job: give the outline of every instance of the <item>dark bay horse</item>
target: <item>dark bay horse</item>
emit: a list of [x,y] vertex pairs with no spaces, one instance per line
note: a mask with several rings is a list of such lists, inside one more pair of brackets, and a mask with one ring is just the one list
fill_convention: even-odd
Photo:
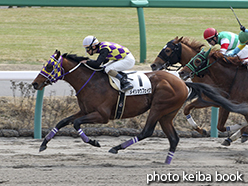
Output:
[[[203,46],[205,46],[205,45],[195,40],[191,40],[190,38],[186,37],[182,37],[180,38],[176,37],[176,38],[168,42],[160,52],[159,54],[151,65],[152,70],[155,71],[166,69],[167,70],[173,70],[169,67],[174,67],[175,64],[179,63],[181,66],[173,69],[178,70],[187,64],[193,56],[194,56],[199,52],[200,52]],[[203,135],[207,135],[207,132],[196,124],[190,113],[191,110],[197,108],[202,108],[211,106],[213,106],[201,101],[200,99],[196,99],[196,100],[192,102],[184,107],[184,114],[186,117],[188,122],[192,125],[193,129]],[[211,84],[214,85],[214,82],[209,78],[207,79],[203,79],[205,80],[203,83]]]
[[[54,53],[43,67],[41,71],[32,83],[33,87],[37,90],[41,90],[48,85],[54,83],[58,80],[63,79],[75,89],[80,111],[60,121],[45,137],[40,147],[40,151],[47,149],[47,144],[61,128],[66,126],[72,123],[77,132],[84,142],[100,148],[100,144],[95,140],[90,139],[83,131],[80,127],[81,124],[108,123],[108,121],[114,119],[115,111],[119,92],[110,86],[108,76],[101,71],[94,71],[79,62],[85,58],[66,54],[61,55],[58,50]],[[178,111],[187,99],[190,100],[202,94],[217,102],[228,110],[235,111],[239,113],[248,113],[248,107],[242,104],[238,105],[232,103],[219,94],[214,88],[208,85],[193,83],[186,83],[179,78],[165,71],[159,71],[155,72],[145,73],[152,85],[152,93],[143,95],[133,96],[127,96],[124,112],[122,118],[130,118],[141,114],[150,109],[150,111],[144,128],[140,134],[121,144],[112,148],[109,152],[118,154],[118,150],[122,150],[135,143],[151,136],[158,121],[159,122],[170,143],[170,148],[165,163],[170,164],[178,143],[179,138],[173,124],[173,119],[176,115]],[[188,87],[193,90],[188,98]]]
[[[185,36],[180,38],[176,37],[176,38],[168,42],[164,48],[161,51],[151,66],[152,70],[160,70],[164,68],[167,68],[177,63],[181,63],[181,66],[185,66],[195,55],[199,53],[204,45],[200,42],[195,40],[191,40]],[[219,78],[219,82],[212,76],[207,73],[203,76],[196,76],[191,80],[194,82],[204,83],[209,84],[213,86],[218,87],[230,94],[228,99],[236,101],[237,97],[235,89],[237,83],[237,79],[235,77],[236,71],[228,75],[229,80],[227,84],[223,84],[227,81],[222,81],[222,84],[220,80],[227,77],[222,74],[215,74]],[[197,108],[202,108],[216,105],[203,102],[199,99],[197,99],[185,106],[184,110],[184,114],[186,115],[189,122],[193,127],[193,128],[203,135],[207,132],[205,130],[198,127],[191,116],[190,113],[191,110]],[[223,132],[229,130],[233,131],[237,130],[243,126],[238,123],[232,127],[225,127],[226,121],[229,115],[229,111],[221,107],[220,107],[219,111],[218,124],[217,126],[218,130]],[[246,95],[242,95],[240,98],[244,101],[248,100],[248,96],[244,97]],[[228,143],[224,143],[223,145],[230,145],[230,140]],[[224,70],[226,74],[230,70]],[[235,66],[232,68],[236,70]],[[235,140],[235,136],[234,138],[231,140]],[[233,84],[235,86],[230,86]]]
[[[248,102],[248,95],[245,93],[248,89],[248,74],[246,66],[243,65],[242,62],[238,56],[234,57],[226,57],[218,51],[212,51],[210,54],[210,48],[208,52],[202,51],[192,58],[189,62],[179,73],[180,77],[184,80],[191,78],[192,80],[196,78],[205,79],[200,77],[209,76],[215,83],[215,85],[219,87],[227,93],[229,93],[225,96],[229,99],[234,101],[238,103]],[[227,138],[226,145],[228,145],[232,140]],[[246,133],[246,128],[241,129],[241,135],[245,131]],[[248,115],[245,116],[246,121],[248,121]],[[238,131],[236,137],[239,137],[240,133]],[[226,111],[227,117],[230,112]],[[235,125],[230,127],[236,127]]]

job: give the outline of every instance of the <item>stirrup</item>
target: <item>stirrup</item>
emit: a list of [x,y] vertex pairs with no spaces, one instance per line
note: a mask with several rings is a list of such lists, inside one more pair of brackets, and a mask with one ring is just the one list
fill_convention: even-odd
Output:
[[125,91],[129,90],[133,88],[133,85],[129,82],[127,83],[126,84],[121,90],[124,92],[127,92]]

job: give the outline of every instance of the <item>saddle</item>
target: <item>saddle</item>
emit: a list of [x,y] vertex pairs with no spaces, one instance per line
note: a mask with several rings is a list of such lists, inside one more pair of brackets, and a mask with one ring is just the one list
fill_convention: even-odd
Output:
[[134,86],[133,89],[129,90],[124,93],[121,90],[120,86],[120,82],[117,78],[110,76],[109,75],[109,80],[110,84],[113,88],[119,92],[118,100],[117,102],[115,114],[115,119],[119,119],[121,118],[124,111],[125,105],[126,96],[142,95],[147,94],[151,94],[152,92],[151,83],[149,79],[144,73],[140,72],[128,72],[130,73],[118,72],[120,73],[128,79],[130,80],[130,81],[133,85]]
[[[129,79],[132,84],[133,84],[134,88],[125,92],[126,97],[127,96],[142,95],[147,94],[151,94],[152,92],[151,82],[150,81],[148,77],[142,72],[138,72],[134,71],[135,72],[124,73],[126,72],[120,72],[118,73],[122,73],[127,77],[125,78]],[[109,77],[109,81],[111,86],[118,91],[120,91],[120,83],[118,79],[114,77],[110,76]]]

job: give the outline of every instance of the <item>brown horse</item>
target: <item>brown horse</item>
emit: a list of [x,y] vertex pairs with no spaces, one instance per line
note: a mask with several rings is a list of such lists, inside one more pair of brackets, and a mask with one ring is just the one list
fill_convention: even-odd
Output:
[[[160,52],[159,54],[151,65],[152,70],[155,71],[164,69],[169,70],[176,70],[175,68],[171,69],[175,64],[180,63],[180,67],[177,67],[177,71],[178,70],[187,64],[190,60],[193,57],[199,52],[200,52],[203,46],[205,46],[205,45],[195,40],[191,40],[190,38],[186,37],[182,37],[180,38],[176,37],[176,38],[168,42],[165,46]],[[204,102],[203,102],[199,99],[197,99],[184,107],[184,114],[186,117],[188,122],[192,125],[193,129],[197,131],[201,134],[203,135],[207,135],[207,134],[206,130],[199,127],[195,122],[190,113],[191,110],[197,108],[202,108],[212,106],[214,105]],[[208,78],[204,77],[206,78],[198,82],[208,83],[209,84],[214,85],[214,82],[210,79],[212,78]],[[218,129],[222,131],[222,122],[220,122],[221,117],[219,114]],[[192,80],[196,83],[198,81]]]
[[[248,74],[246,66],[243,65],[239,57],[226,57],[218,51],[212,51],[210,54],[210,48],[208,52],[202,51],[195,56],[189,62],[179,73],[180,77],[184,80],[191,78],[192,80],[197,79],[201,79],[198,82],[206,76],[210,77],[214,81],[216,86],[221,87],[221,89],[227,93],[226,96],[229,99],[234,101],[238,103],[248,102],[248,96],[244,93],[248,90],[247,85],[248,87]],[[232,141],[229,137],[224,145],[228,145]],[[225,110],[221,112],[227,117],[229,112]],[[241,130],[241,134],[245,131],[247,127]],[[248,115],[245,116],[246,121],[248,121]],[[233,128],[237,129],[237,126],[230,126]],[[236,137],[240,134],[238,131]]]
[[[168,42],[165,46],[161,51],[151,66],[152,71],[164,69],[162,68],[168,69],[168,67],[173,65],[179,62],[181,65],[181,67],[186,65],[196,54],[200,52],[204,44],[201,43],[195,40],[191,40],[185,36],[180,38],[176,37],[175,39]],[[194,82],[206,83],[220,88],[230,94],[229,99],[235,100],[234,95],[235,97],[235,92],[233,92],[234,87],[231,87],[230,84],[217,84],[215,79],[207,73],[203,76],[196,76],[191,80]],[[189,122],[193,127],[197,131],[202,134],[206,134],[205,130],[198,127],[191,116],[190,111],[195,108],[202,108],[216,105],[203,102],[199,99],[197,99],[184,107],[184,114],[186,115]],[[219,113],[217,129],[223,132],[227,130],[231,130],[232,131],[237,130],[243,126],[238,123],[232,127],[224,127],[229,114],[229,112],[225,109],[220,106]],[[231,141],[236,139],[235,135],[232,140],[228,139],[222,145],[230,145]],[[236,84],[234,81],[235,80],[234,76],[231,77],[229,76],[233,83]],[[215,74],[220,76],[222,80],[223,78],[222,74]],[[247,96],[246,100],[248,99]]]
[[[95,72],[79,62],[85,58],[74,55],[63,54],[61,57],[59,50],[55,52],[44,66],[39,74],[32,83],[35,90],[42,90],[46,85],[54,83],[59,79],[63,79],[71,85],[75,89],[78,102],[80,108],[79,112],[60,121],[55,128],[50,131],[44,139],[40,147],[40,151],[47,149],[47,144],[61,128],[71,123],[74,127],[84,142],[100,148],[100,144],[96,140],[92,140],[87,137],[80,127],[81,124],[108,123],[109,120],[113,120],[115,116],[116,105],[119,92],[110,86],[108,76],[101,71]],[[152,135],[157,122],[159,122],[170,143],[170,148],[165,163],[170,164],[179,140],[178,136],[172,122],[177,113],[188,97],[188,91],[187,86],[193,89],[188,99],[191,99],[202,94],[217,102],[226,109],[240,113],[248,113],[248,107],[241,104],[237,105],[232,103],[220,95],[213,87],[206,85],[194,83],[186,83],[179,78],[171,74],[164,71],[145,73],[152,85],[152,93],[143,95],[133,96],[127,96],[126,99],[124,112],[121,118],[128,118],[136,116],[150,110],[145,126],[141,133],[127,141],[119,145],[112,148],[109,152],[116,153],[120,150],[124,149],[131,145]]]

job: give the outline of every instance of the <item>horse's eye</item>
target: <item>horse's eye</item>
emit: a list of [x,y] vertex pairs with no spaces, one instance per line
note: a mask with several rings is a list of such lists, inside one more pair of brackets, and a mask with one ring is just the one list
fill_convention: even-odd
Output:
[[53,65],[51,64],[47,64],[45,68],[46,71],[49,72],[49,73],[53,71]]
[[168,53],[171,51],[168,49],[166,49],[165,52]]
[[202,64],[201,63],[201,61],[198,57],[197,60],[196,58],[194,62],[195,64],[196,65]]

